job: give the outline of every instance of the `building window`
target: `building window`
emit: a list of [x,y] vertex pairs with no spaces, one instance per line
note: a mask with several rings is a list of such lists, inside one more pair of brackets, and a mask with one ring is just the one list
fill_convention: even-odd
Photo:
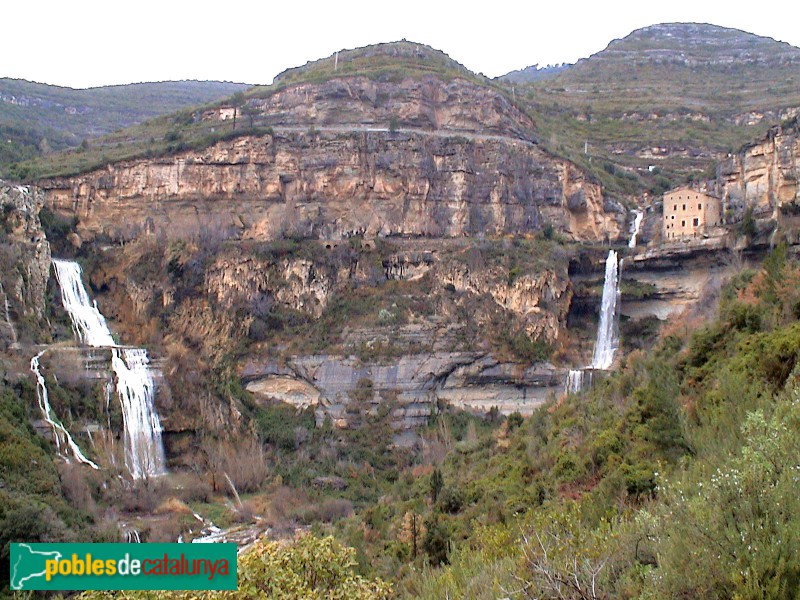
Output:
[[686,209],[686,204],[683,204],[682,206],[682,210],[685,211]]
[[677,204],[673,205],[673,210],[677,210],[677,205],[675,205]]
[[698,225],[699,227],[699,218],[694,218],[693,221],[693,226],[697,227]]
[[681,220],[681,227],[685,227],[686,223],[684,219],[682,222]]
[[674,214],[673,216],[672,214],[671,219],[674,220],[675,218]]
[[702,210],[702,203],[698,203],[698,210]]

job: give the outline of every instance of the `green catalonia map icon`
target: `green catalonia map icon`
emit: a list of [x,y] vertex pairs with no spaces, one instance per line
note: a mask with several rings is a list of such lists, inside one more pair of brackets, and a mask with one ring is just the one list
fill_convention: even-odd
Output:
[[12,549],[10,577],[10,588],[13,590],[32,589],[33,580],[40,578],[44,579],[46,574],[46,560],[59,560],[62,556],[61,552],[53,551],[48,552],[35,550],[28,544],[21,543],[12,545]]

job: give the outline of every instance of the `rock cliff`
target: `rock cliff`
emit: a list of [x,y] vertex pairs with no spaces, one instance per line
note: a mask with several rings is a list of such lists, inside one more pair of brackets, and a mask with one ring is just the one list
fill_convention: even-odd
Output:
[[574,164],[546,153],[535,142],[535,123],[499,91],[463,78],[443,79],[432,76],[384,81],[354,75],[317,83],[297,83],[248,102],[260,125],[273,127],[272,135],[239,137],[198,151],[189,151],[166,157],[119,163],[75,177],[42,181],[49,206],[80,218],[80,235],[126,241],[147,233],[177,239],[201,234],[229,238],[270,240],[290,235],[336,240],[353,235],[450,237],[535,232],[548,225],[576,240],[597,241],[620,238],[625,220],[604,198],[600,186],[586,177]]
[[755,218],[773,219],[777,222],[800,211],[800,200],[798,196],[798,178],[800,174],[800,132],[796,119],[791,126],[772,128],[766,138],[745,148],[722,163],[717,170],[717,178],[714,183],[715,191],[723,200],[728,220],[739,220],[748,208],[752,208]]
[[623,225],[618,213],[606,213],[601,189],[568,161],[552,158],[533,144],[523,140],[433,135],[425,132],[294,132],[222,142],[202,152],[189,152],[168,158],[119,164],[80,177],[42,182],[49,207],[79,217],[81,237],[129,240],[146,233],[177,239],[211,234],[225,238],[277,239],[284,236],[311,236],[323,239],[340,239],[358,233],[369,237],[394,235],[444,237],[534,232],[549,224],[575,239],[594,241],[619,238]]
[[462,78],[443,80],[433,75],[420,78],[403,77],[402,81],[373,79],[362,76],[339,78],[320,83],[302,83],[282,89],[264,99],[252,99],[250,105],[257,108],[264,123],[275,127],[288,126],[322,127],[355,124],[372,128],[406,128],[436,131],[472,132],[484,136],[496,135],[535,140],[535,125],[532,119],[495,88],[480,85]]
[[260,401],[281,401],[303,408],[314,405],[319,424],[329,417],[336,427],[353,427],[366,415],[374,413],[381,404],[389,404],[395,429],[406,429],[425,425],[440,401],[484,415],[494,408],[505,414],[516,412],[528,414],[563,391],[564,372],[548,364],[541,364],[526,368],[518,364],[501,362],[489,356],[473,353],[437,353],[430,354],[404,355],[392,364],[363,363],[353,357],[331,356],[307,356],[294,358],[285,365],[253,358],[244,365],[243,376],[248,390]]
[[0,180],[0,260],[4,267],[0,271],[0,339],[13,343],[17,341],[18,328],[22,322],[33,328],[29,333],[34,334],[46,316],[46,289],[50,271],[50,248],[38,216],[44,197],[41,191],[23,186],[9,186]]

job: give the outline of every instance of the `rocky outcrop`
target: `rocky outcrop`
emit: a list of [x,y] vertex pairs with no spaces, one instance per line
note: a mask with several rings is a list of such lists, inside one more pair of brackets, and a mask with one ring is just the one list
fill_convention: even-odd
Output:
[[525,330],[529,337],[551,343],[558,339],[561,325],[565,322],[571,298],[571,288],[567,278],[561,277],[551,270],[546,270],[536,274],[524,274],[509,281],[508,271],[498,266],[481,269],[472,269],[466,264],[452,261],[443,268],[439,279],[446,285],[452,285],[456,291],[467,292],[477,295],[489,295],[497,305],[521,318],[525,324]]
[[39,219],[39,211],[43,202],[43,195],[40,191],[23,186],[9,186],[0,180],[0,261],[4,267],[0,271],[0,337],[8,342],[16,342],[17,334],[13,324],[25,321],[34,327],[44,319],[46,310],[46,288],[49,277],[51,260],[50,249]]
[[60,212],[79,217],[79,233],[84,240],[99,236],[111,240],[128,240],[147,234],[172,238],[208,237],[270,240],[295,235],[337,240],[359,233],[368,236],[418,236],[445,237],[535,232],[548,224],[572,238],[593,241],[619,238],[624,224],[619,214],[606,212],[601,190],[571,163],[551,157],[532,143],[514,139],[447,137],[419,132],[286,133],[221,142],[203,151],[159,159],[112,165],[102,170],[73,178],[42,182],[48,205]]
[[316,127],[337,126],[345,123],[377,128],[407,128],[517,137],[523,139],[534,140],[535,126],[532,119],[495,88],[478,85],[461,77],[446,81],[434,76],[415,78],[407,77],[399,81],[380,80],[359,76],[334,79],[321,83],[307,83],[290,86],[262,99],[252,99],[249,104],[258,110],[265,124],[277,127]]
[[779,221],[782,215],[795,214],[800,211],[800,200],[798,196],[798,177],[800,173],[800,134],[796,123],[788,128],[775,127],[771,129],[766,138],[759,142],[746,147],[738,153],[730,157],[717,168],[716,194],[721,197],[729,220],[739,220],[748,208],[752,208],[755,218],[771,218]]
[[238,304],[252,304],[260,300],[269,304],[276,302],[317,318],[322,314],[337,283],[347,282],[351,275],[347,265],[331,270],[309,259],[296,258],[273,261],[252,256],[227,253],[217,257],[206,272],[205,280],[206,292],[219,306],[229,309]]
[[295,357],[282,366],[274,362],[251,359],[244,365],[242,375],[247,387],[259,401],[276,401],[287,402],[301,408],[314,405],[318,423],[329,417],[336,427],[352,427],[367,414],[375,414],[382,404],[388,406],[391,411],[393,426],[398,429],[407,429],[425,424],[440,400],[479,414],[486,414],[494,407],[504,414],[515,412],[528,414],[563,390],[564,372],[546,363],[526,367],[520,364],[500,362],[490,356],[473,353],[434,353],[403,356],[391,364],[363,363],[354,357],[332,356],[313,356]]
[[50,206],[79,217],[81,238],[100,237],[125,241],[148,233],[176,239],[194,236],[270,240],[293,234],[337,241],[352,235],[453,237],[534,232],[548,225],[575,239],[593,241],[619,238],[625,225],[619,214],[607,210],[599,184],[589,180],[574,164],[549,154],[536,145],[534,121],[497,89],[464,77],[429,76],[377,79],[362,76],[338,77],[327,81],[280,86],[262,98],[251,98],[248,109],[260,126],[273,127],[273,135],[241,137],[200,150],[160,158],[122,163],[79,176],[42,182]]

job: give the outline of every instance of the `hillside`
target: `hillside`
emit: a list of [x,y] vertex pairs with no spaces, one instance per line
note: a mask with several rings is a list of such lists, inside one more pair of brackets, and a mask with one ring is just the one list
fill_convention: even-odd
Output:
[[770,126],[795,115],[800,105],[800,48],[745,32],[705,24],[675,23],[645,27],[609,44],[606,49],[565,69],[559,75],[516,88],[516,98],[525,99],[540,128],[542,142],[552,151],[567,156],[603,180],[610,191],[629,195],[656,194],[690,178],[709,176],[715,163],[751,140],[762,137]]
[[[590,59],[612,79],[589,83],[598,74],[581,62],[546,81],[511,86],[475,75],[436,49],[404,41],[341,52],[280,74],[275,83],[161,116],[15,167],[29,184],[0,184],[0,440],[0,513],[0,595],[8,577],[8,544],[15,541],[231,541],[252,547],[241,555],[237,597],[464,598],[785,599],[800,596],[798,471],[800,412],[800,268],[797,252],[800,133],[796,120],[755,135],[773,119],[737,125],[736,116],[756,105],[719,102],[711,86],[742,71],[792,72],[793,49],[772,53],[769,40],[710,26],[672,25],[642,29]],[[727,220],[713,235],[660,244],[664,215],[655,202],[637,214],[625,207],[703,167]],[[687,78],[685,93],[703,105],[682,118],[674,100],[649,88],[680,72]],[[688,151],[652,152],[663,137],[695,133]],[[749,145],[716,163],[727,137],[749,133]],[[655,113],[615,104],[641,84],[641,98]],[[615,350],[609,368],[598,369],[591,350],[602,343]],[[622,81],[626,60],[634,77],[657,71],[647,83]],[[763,104],[792,100],[789,88]]]
[[523,69],[515,70],[497,78],[497,80],[508,83],[517,84],[524,84],[551,78],[571,67],[572,65],[566,64],[548,65],[540,68],[538,64],[529,66]]
[[[206,113],[209,107],[195,106],[169,115],[165,115],[97,139],[75,151],[50,155],[18,164],[13,173],[16,178],[26,180],[80,173],[123,160],[169,155],[187,149],[201,150],[221,140],[231,139],[251,133],[268,134],[272,126],[317,127],[323,126],[434,129],[442,128],[433,105],[457,102],[459,89],[480,90],[485,100],[478,105],[499,104],[499,113],[514,113],[511,121],[505,120],[504,126],[514,125],[513,121],[522,121],[512,134],[529,140],[536,139],[533,123],[502,86],[470,71],[442,52],[421,44],[401,41],[341,51],[331,56],[282,72],[270,86],[257,86],[228,98],[225,104],[238,106],[237,118],[224,123]],[[407,88],[414,87],[414,114],[391,114],[387,111],[397,103],[396,93],[410,100],[411,93]],[[471,124],[451,123],[448,129],[485,130],[477,114]],[[448,99],[426,81],[452,84],[455,88]],[[326,90],[321,96],[312,98],[307,95],[309,90]],[[328,110],[317,110],[317,102],[328,104]],[[470,114],[470,106],[461,106],[461,114]]]
[[12,163],[55,151],[77,147],[85,140],[98,137],[160,115],[174,112],[186,107],[214,101],[246,88],[245,84],[191,81],[146,83],[85,89],[74,89],[37,83],[21,80],[0,78],[0,175],[6,172]]

